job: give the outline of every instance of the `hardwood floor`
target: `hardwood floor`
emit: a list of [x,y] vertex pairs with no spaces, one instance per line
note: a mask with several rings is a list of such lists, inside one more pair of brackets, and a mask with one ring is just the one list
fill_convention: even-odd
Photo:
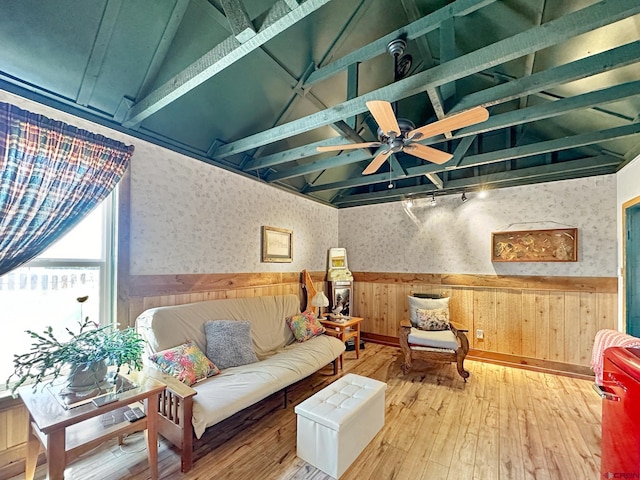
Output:
[[[599,479],[601,402],[588,381],[471,361],[465,363],[472,376],[465,385],[453,365],[430,365],[418,360],[413,371],[404,376],[400,373],[400,349],[368,343],[357,361],[353,352],[346,352],[344,370],[387,382],[385,426],[343,476],[342,480],[415,479],[433,480],[444,479]],[[161,479],[300,480],[327,480],[331,478],[296,457],[296,418],[292,407],[336,379],[327,368],[288,389],[286,410],[282,408],[283,394],[277,394],[209,429],[196,444],[194,468],[187,474],[181,474],[179,457],[163,440],[160,444],[159,467]],[[143,436],[139,433],[126,439],[122,449],[112,440],[71,464],[66,471],[66,479],[130,479],[141,480],[149,478]],[[36,479],[46,478],[42,465],[37,471]]]

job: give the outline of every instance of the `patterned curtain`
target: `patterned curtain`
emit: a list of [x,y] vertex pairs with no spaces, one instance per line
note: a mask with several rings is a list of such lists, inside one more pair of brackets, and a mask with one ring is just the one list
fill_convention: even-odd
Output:
[[71,126],[67,124],[25,111],[12,105],[0,102],[0,276],[34,258],[71,229],[112,191],[128,166],[134,147]]

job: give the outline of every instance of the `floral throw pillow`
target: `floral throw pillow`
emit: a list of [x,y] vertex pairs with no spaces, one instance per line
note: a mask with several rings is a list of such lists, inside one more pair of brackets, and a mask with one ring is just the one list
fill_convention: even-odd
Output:
[[325,329],[317,319],[313,311],[305,311],[305,312],[286,318],[286,322],[296,338],[297,342],[304,342],[316,336],[324,333]]
[[440,308],[438,309],[417,309],[417,316],[416,314],[417,321],[416,328],[428,331],[440,331],[449,329],[449,312],[448,308]]
[[152,354],[149,359],[158,365],[161,371],[173,376],[182,382],[190,386],[201,380],[211,376],[217,375],[220,371],[213,362],[210,361],[193,341],[189,341],[176,347]]

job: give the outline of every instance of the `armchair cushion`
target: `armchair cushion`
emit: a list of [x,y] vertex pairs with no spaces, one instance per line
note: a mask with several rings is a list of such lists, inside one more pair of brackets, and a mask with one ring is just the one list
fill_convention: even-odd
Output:
[[458,342],[455,335],[451,330],[431,331],[422,330],[412,327],[408,337],[408,344],[441,349],[446,349],[455,351],[458,347]]
[[449,315],[449,308],[429,309],[424,309],[418,308],[416,317],[418,321],[415,327],[421,330],[432,331],[450,330]]

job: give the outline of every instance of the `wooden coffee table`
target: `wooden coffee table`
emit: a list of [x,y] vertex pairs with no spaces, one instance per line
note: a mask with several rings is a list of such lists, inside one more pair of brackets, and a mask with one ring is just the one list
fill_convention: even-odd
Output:
[[[140,372],[134,372],[126,377],[138,386],[119,394],[115,402],[99,407],[89,403],[66,410],[48,387],[38,386],[35,392],[31,386],[20,387],[19,393],[30,415],[30,421],[25,474],[25,480],[33,480],[41,442],[46,449],[48,480],[63,480],[66,465],[75,459],[109,439],[142,430],[146,432],[149,465],[152,479],[158,479],[157,453],[157,429],[159,396],[166,385]],[[129,422],[121,417],[123,407],[143,401],[147,416],[134,422]],[[120,410],[120,421],[111,425],[105,419],[109,420],[118,418],[116,414]]]
[[[319,320],[321,324],[325,327],[326,331],[325,333],[340,339],[343,343],[354,337],[355,345],[356,358],[359,359],[360,345],[360,324],[364,318],[358,317],[346,317],[346,319],[341,322],[336,319],[327,318],[323,320]],[[340,355],[340,368],[343,369],[343,355]]]

